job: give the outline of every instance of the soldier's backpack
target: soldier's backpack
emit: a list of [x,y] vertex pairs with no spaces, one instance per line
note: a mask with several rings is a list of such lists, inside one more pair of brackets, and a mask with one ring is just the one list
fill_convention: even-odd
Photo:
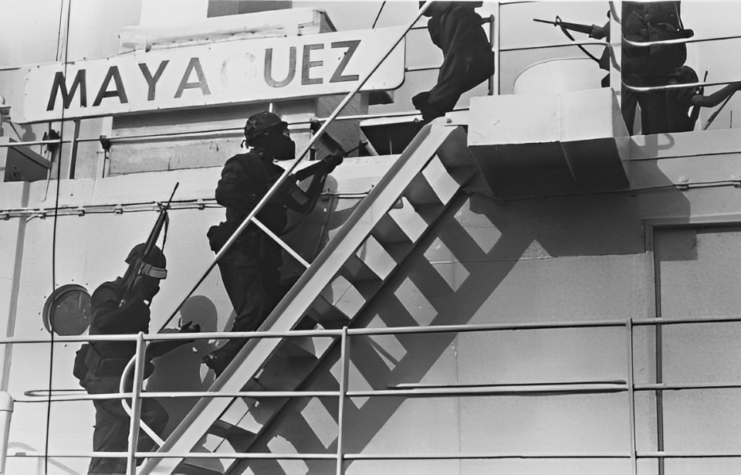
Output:
[[84,343],[81,347],[76,353],[76,355],[73,366],[73,375],[79,380],[82,386],[82,382],[86,377],[88,370],[87,366],[85,362],[87,358],[90,347],[89,343]]
[[[674,0],[667,2],[623,2],[623,35],[625,39],[635,42],[650,42],[691,38],[695,34],[692,30],[684,28],[681,20],[679,2]],[[623,44],[623,63],[622,68],[623,74],[643,76],[664,76],[685,63],[687,56],[687,52],[685,43],[678,44],[656,45],[642,47]]]

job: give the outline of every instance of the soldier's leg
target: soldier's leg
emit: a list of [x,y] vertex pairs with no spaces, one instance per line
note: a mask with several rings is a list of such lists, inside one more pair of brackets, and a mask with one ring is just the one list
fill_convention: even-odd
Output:
[[[264,319],[265,313],[265,292],[257,262],[252,256],[237,248],[229,250],[218,263],[219,270],[226,290],[234,308],[236,315],[231,331],[252,331],[257,329]],[[225,345],[205,358],[206,364],[218,374],[222,372],[240,349],[245,345],[247,339],[232,339]]]
[[[116,399],[109,400],[93,400],[96,411],[95,427],[93,437],[93,452],[127,452],[128,446],[129,418],[122,409],[120,400]],[[126,474],[126,458],[92,458],[89,468],[89,474]]]

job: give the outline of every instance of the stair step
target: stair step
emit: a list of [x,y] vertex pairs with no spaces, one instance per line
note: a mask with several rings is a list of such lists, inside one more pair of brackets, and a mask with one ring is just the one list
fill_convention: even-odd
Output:
[[[225,468],[220,460],[212,458],[186,458],[176,467],[173,473],[180,475],[223,475],[225,472]],[[190,451],[193,452],[212,453],[201,446],[196,446]]]
[[[352,283],[343,276],[338,274],[320,294],[316,301],[320,306],[325,304],[340,312],[340,314],[345,316],[345,321],[354,317],[366,302],[365,298],[362,297]],[[328,309],[324,309],[328,313],[332,311]],[[374,281],[380,282],[380,278]]]
[[276,351],[267,361],[263,366],[255,378],[260,385],[267,390],[272,391],[290,391],[295,389],[303,380],[306,374],[318,365],[318,361],[315,357],[307,358],[305,357],[299,358],[288,356]]
[[[209,433],[221,438],[225,440],[231,447],[234,452],[244,452],[250,447],[256,438],[256,434],[250,431],[243,429],[238,426],[232,425],[221,420],[217,420],[209,430]],[[221,444],[218,445],[215,451],[221,448]],[[245,402],[240,400],[243,404]]]
[[283,340],[276,351],[280,352],[282,355],[297,358],[316,358],[316,347],[315,342],[316,338],[305,336],[300,337],[288,337]]
[[403,243],[393,243],[389,244],[385,244],[384,246],[389,255],[392,257],[397,264],[401,264],[406,258],[413,249],[415,247],[411,244]]
[[[387,213],[377,223],[371,233],[377,240],[385,245],[392,244],[409,244],[414,241],[396,221],[391,215]],[[400,200],[392,209],[403,209],[404,205],[404,201]]]
[[[395,224],[399,227],[410,240],[413,244],[419,239],[429,226],[428,222],[405,197],[401,199],[402,206],[398,208],[395,207],[390,209],[382,221],[387,217],[393,220]],[[438,208],[436,206],[432,208]]]
[[395,268],[397,263],[376,238],[369,236],[365,241],[343,266],[342,274],[352,282],[367,280],[375,280],[379,279],[384,280]]
[[428,164],[421,173],[434,191],[440,203],[447,205],[460,189],[461,185],[452,177],[450,173],[445,167],[436,155]]
[[312,303],[310,307],[307,311],[308,314],[319,321],[324,328],[340,328],[348,323],[349,319],[347,315],[342,312],[320,295]]
[[474,165],[460,167],[452,169],[448,169],[448,172],[450,175],[460,186],[469,191],[468,185],[474,183],[476,180],[476,174],[479,173],[479,169]]
[[437,150],[437,155],[446,168],[450,170],[461,167],[465,167],[476,163],[468,147],[468,140],[466,132],[461,127],[451,132],[446,139]]
[[443,204],[430,183],[423,174],[417,174],[411,181],[404,191],[403,196],[407,198],[409,202],[413,204],[415,208],[423,205],[438,204]]
[[363,281],[354,284],[354,286],[357,291],[364,299],[368,301],[372,299],[382,286],[384,282],[378,281]]

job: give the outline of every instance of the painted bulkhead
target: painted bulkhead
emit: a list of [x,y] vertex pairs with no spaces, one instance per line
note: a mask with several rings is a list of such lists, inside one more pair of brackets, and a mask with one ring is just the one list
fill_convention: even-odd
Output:
[[[348,391],[479,390],[472,395],[352,396],[345,401],[342,420],[344,454],[362,454],[356,461],[346,456],[345,473],[437,473],[441,474],[516,473],[632,473],[632,453],[739,452],[741,406],[737,388],[658,392],[625,390],[626,384],[716,384],[738,381],[738,322],[663,327],[661,345],[653,326],[633,326],[633,338],[615,321],[738,316],[741,143],[732,129],[630,137],[611,122],[616,111],[611,94],[596,111],[605,121],[586,121],[596,135],[570,138],[561,126],[584,112],[575,106],[547,129],[532,117],[538,97],[487,98],[462,117],[471,150],[493,194],[459,191],[355,320],[353,328],[422,327],[441,325],[574,325],[568,328],[539,328],[351,337],[349,347]],[[44,390],[78,389],[71,367],[79,343],[52,343],[43,311],[52,288],[75,283],[92,292],[97,285],[124,273],[127,250],[145,239],[156,217],[156,203],[166,200],[175,183],[180,183],[170,218],[166,248],[169,274],[153,304],[151,331],[159,330],[213,258],[204,233],[223,218],[223,210],[214,204],[213,190],[221,169],[215,163],[239,151],[238,131],[217,149],[207,141],[188,145],[186,166],[161,163],[145,173],[136,169],[137,154],[156,155],[171,143],[113,149],[112,176],[57,181],[7,182],[0,185],[0,243],[0,315],[7,337],[43,340],[4,346],[3,388],[17,399],[12,418],[7,474],[85,474],[85,458],[39,458],[25,455],[90,451],[94,413],[90,401],[44,403]],[[349,158],[333,173],[318,207],[286,240],[311,262],[395,161],[396,156]],[[289,402],[249,450],[256,452],[337,454],[340,407],[334,397],[300,397]],[[150,391],[205,391],[215,379],[200,362],[215,342],[197,341],[160,360],[146,387]],[[195,321],[207,332],[227,329],[234,315],[217,272],[212,273],[169,323]],[[229,473],[334,473],[336,460],[259,460],[233,465]],[[739,463],[732,457],[663,460],[668,474],[738,473]],[[331,392],[341,386],[340,348],[332,348],[299,389]],[[156,114],[139,122],[116,118],[121,134],[172,126],[172,116]],[[197,400],[162,399],[170,415],[170,433]],[[316,114],[317,103],[303,100],[277,106],[297,116]],[[638,474],[658,473],[656,457],[638,459]],[[402,460],[409,454],[449,455],[437,460]],[[284,277],[298,276],[300,266],[286,258]],[[498,120],[508,120],[506,135],[491,127]],[[240,126],[236,111],[228,111],[229,125]],[[590,142],[573,150],[568,141]],[[659,431],[657,412],[664,418]],[[534,157],[523,164],[517,157]]]

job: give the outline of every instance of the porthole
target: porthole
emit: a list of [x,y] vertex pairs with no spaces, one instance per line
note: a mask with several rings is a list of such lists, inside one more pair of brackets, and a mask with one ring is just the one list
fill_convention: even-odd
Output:
[[92,317],[90,293],[81,285],[73,284],[67,284],[56,289],[46,302],[43,311],[43,324],[50,333],[53,329],[55,334],[62,336],[82,335],[88,328]]

